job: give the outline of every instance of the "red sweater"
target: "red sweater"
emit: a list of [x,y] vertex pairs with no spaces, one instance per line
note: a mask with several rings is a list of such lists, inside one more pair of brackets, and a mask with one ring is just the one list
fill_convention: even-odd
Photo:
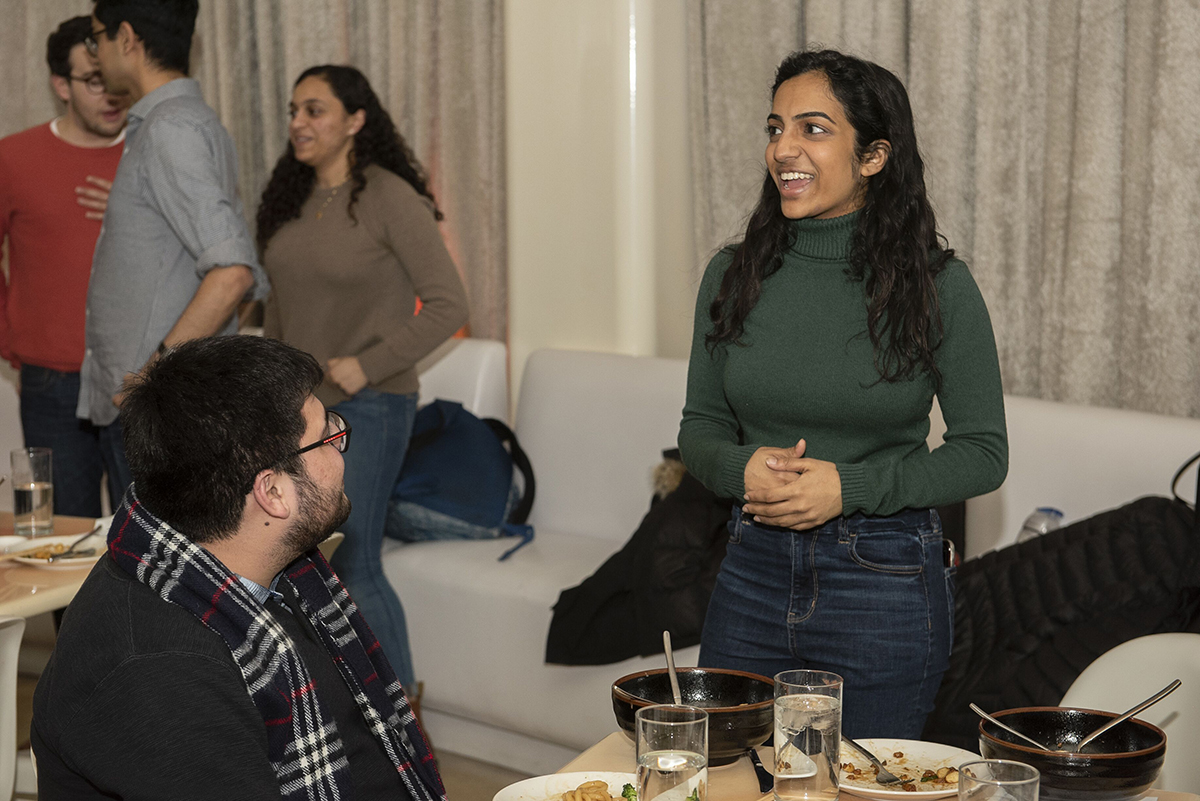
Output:
[[76,203],[77,186],[92,186],[84,180],[89,174],[112,181],[123,150],[123,141],[104,148],[81,148],[59,139],[47,123],[0,139],[0,240],[8,238],[9,272],[7,284],[0,282],[0,356],[14,363],[26,363],[68,372],[79,372],[83,357],[86,298],[94,248],[102,221],[85,219],[86,208]]

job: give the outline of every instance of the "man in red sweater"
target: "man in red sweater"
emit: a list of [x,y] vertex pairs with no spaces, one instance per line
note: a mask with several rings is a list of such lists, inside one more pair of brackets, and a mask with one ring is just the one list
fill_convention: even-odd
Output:
[[61,117],[0,140],[0,242],[7,238],[9,253],[9,282],[0,281],[0,355],[20,369],[21,418],[26,445],[53,448],[54,511],[59,514],[99,517],[101,474],[105,466],[94,426],[76,417],[80,367],[84,356],[85,308],[92,258],[111,184],[122,154],[127,100],[107,93],[96,62],[82,42],[91,34],[91,17],[81,16],[63,22],[48,40],[47,54],[53,91],[66,104]]

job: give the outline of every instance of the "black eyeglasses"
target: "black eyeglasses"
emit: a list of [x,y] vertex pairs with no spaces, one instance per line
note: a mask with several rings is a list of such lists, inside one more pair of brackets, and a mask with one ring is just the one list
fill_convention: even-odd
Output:
[[86,76],[77,76],[71,75],[65,76],[70,80],[84,83],[88,92],[94,95],[98,95],[102,94],[107,90],[101,74],[97,72]]
[[291,454],[288,458],[299,455],[325,445],[332,445],[339,453],[345,453],[349,446],[351,427],[340,414],[332,410],[327,410],[327,428],[334,433],[319,441],[303,447]]
[[98,41],[96,37],[103,33],[105,33],[107,29],[103,26],[101,29],[93,31],[87,36],[84,38],[83,43],[88,52],[94,55],[98,52]]

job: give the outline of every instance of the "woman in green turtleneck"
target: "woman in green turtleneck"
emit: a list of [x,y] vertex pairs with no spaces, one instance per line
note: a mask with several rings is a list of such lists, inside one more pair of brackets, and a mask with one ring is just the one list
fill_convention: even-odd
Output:
[[[688,469],[715,492],[736,498],[729,549],[711,601],[701,644],[700,664],[771,675],[790,668],[826,669],[844,676],[843,731],[853,737],[919,737],[948,663],[953,627],[953,570],[944,563],[940,521],[932,509],[998,488],[1007,471],[1007,440],[996,346],[985,304],[966,266],[940,241],[925,186],[908,97],[898,78],[880,66],[831,51],[803,51],[791,55],[778,67],[767,125],[766,178],[742,242],[722,250],[710,263],[700,288],[679,446]],[[931,451],[926,446],[932,400],[936,394],[947,426],[943,445]]]

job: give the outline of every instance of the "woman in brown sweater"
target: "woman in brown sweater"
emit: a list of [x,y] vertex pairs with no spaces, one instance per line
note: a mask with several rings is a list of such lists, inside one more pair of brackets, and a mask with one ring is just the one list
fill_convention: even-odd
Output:
[[345,453],[345,490],[353,508],[332,563],[363,612],[402,682],[410,688],[415,683],[403,611],[395,592],[383,575],[380,556],[388,499],[399,474],[415,415],[418,384],[416,363],[468,321],[465,289],[438,231],[439,212],[420,168],[363,74],[351,67],[326,65],[309,68],[296,81],[290,106],[289,144],[264,191],[257,216],[259,245],[273,289],[266,306],[265,333],[309,352],[326,367],[325,379],[316,393],[321,402],[344,417],[354,431],[354,446]]

